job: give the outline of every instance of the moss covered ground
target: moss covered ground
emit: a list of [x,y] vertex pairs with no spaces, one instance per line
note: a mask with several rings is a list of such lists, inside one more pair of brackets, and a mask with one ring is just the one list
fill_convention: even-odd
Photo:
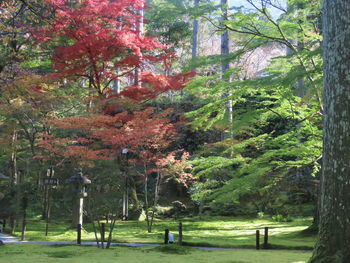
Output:
[[[305,230],[311,225],[311,218],[303,218],[295,219],[291,222],[276,222],[269,219],[254,219],[240,218],[218,217],[217,218],[209,217],[204,219],[194,218],[182,219],[184,235],[184,242],[189,245],[214,246],[222,247],[251,248],[255,248],[255,231],[260,230],[262,234],[264,227],[269,227],[269,242],[274,248],[291,249],[312,249],[316,238],[315,235],[305,234]],[[156,220],[152,233],[147,233],[146,222],[142,221],[118,221],[113,234],[113,242],[163,243],[164,229],[168,229],[177,236],[177,232],[178,222],[173,220]],[[71,229],[69,222],[55,222],[50,224],[48,237],[44,236],[45,224],[27,224],[26,240],[35,241],[74,241],[76,237],[75,231]],[[85,223],[82,237],[84,241],[94,241],[94,236],[91,224]],[[20,231],[14,234],[20,237]],[[20,230],[20,226],[17,227],[18,231]]]
[[305,263],[311,255],[311,252],[280,250],[244,250],[240,249],[234,250],[207,251],[186,247],[179,247],[175,245],[156,247],[131,248],[127,247],[114,247],[102,250],[95,247],[75,246],[53,246],[22,244],[19,245],[15,244],[9,245],[10,244],[0,247],[0,262],[13,263],[104,263],[114,263],[118,262],[129,263],[179,263],[183,262],[194,263],[268,263]]

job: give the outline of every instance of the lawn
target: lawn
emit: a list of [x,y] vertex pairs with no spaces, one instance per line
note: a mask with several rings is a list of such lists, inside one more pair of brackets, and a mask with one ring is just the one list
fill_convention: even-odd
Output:
[[183,247],[179,247],[172,245],[157,247],[131,248],[127,247],[113,247],[107,250],[99,249],[95,247],[75,246],[49,246],[25,244],[13,245],[0,246],[0,262],[13,263],[96,263],[113,263],[117,262],[130,263],[137,263],[141,262],[146,263],[175,263],[186,262],[193,263],[197,262],[204,263],[297,263],[305,263],[311,255],[311,252],[281,250],[277,251],[269,250],[262,251],[250,250],[232,250],[206,251],[193,248]]
[[[296,219],[291,222],[277,222],[267,219],[257,219],[235,218],[222,217],[212,218],[204,219],[192,218],[183,220],[184,242],[190,245],[194,245],[243,248],[243,247],[254,248],[255,244],[255,231],[259,229],[262,236],[264,227],[269,226],[269,242],[273,247],[291,249],[312,249],[315,241],[315,236],[305,235],[302,231],[306,229],[311,223],[311,218],[304,218]],[[118,242],[163,243],[164,229],[168,228],[176,237],[177,233],[178,221],[170,220],[155,221],[153,232],[147,234],[145,221],[118,221],[114,232],[113,241]],[[35,241],[35,240],[68,241],[73,241],[76,237],[76,233],[69,227],[69,223],[51,223],[49,234],[46,238],[44,235],[45,224],[27,224],[26,240]],[[94,241],[94,236],[91,224],[85,224],[82,238],[86,241]],[[16,232],[16,236],[20,236],[20,232]],[[261,243],[264,237],[261,236]]]

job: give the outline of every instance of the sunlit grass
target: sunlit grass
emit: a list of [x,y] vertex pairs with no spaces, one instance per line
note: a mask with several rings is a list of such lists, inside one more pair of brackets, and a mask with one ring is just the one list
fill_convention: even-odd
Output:
[[[255,247],[255,231],[259,229],[263,238],[263,228],[269,226],[269,244],[283,248],[299,248],[303,249],[312,248],[315,241],[315,237],[302,235],[301,231],[306,229],[311,223],[311,219],[296,219],[292,222],[280,223],[265,219],[221,218],[208,218],[201,220],[192,218],[183,220],[184,241],[192,245],[214,246],[225,247]],[[164,229],[168,229],[177,236],[178,222],[171,220],[163,220],[154,222],[154,228],[152,233],[147,233],[145,221],[121,221],[117,222],[113,235],[113,242],[163,243]],[[74,230],[70,229],[70,223],[54,223],[50,225],[48,237],[44,236],[45,224],[32,224],[27,226],[26,240],[73,241],[77,238]],[[94,235],[91,224],[84,224],[83,241],[94,241]],[[15,233],[19,236],[19,232]]]

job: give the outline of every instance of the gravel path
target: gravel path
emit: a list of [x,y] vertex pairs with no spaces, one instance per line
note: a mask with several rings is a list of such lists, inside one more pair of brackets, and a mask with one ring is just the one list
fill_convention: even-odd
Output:
[[[6,234],[0,233],[0,240],[4,242],[2,243],[9,244],[32,244],[53,245],[75,245],[76,243],[77,242],[69,241],[21,241],[17,238]],[[150,246],[158,246],[161,244],[153,244],[133,243],[112,243],[112,245],[121,245],[133,247]],[[91,242],[82,242],[82,245],[88,245],[95,246],[97,242],[93,242],[89,241]]]
[[[6,234],[0,233],[0,240],[4,242],[6,244],[31,244],[52,245],[75,245],[76,243],[77,242],[67,241],[19,241],[19,239],[15,237]],[[160,246],[160,244],[148,243],[112,243],[111,245],[117,246],[115,245],[124,246],[135,247],[156,246]],[[205,247],[194,247],[199,249],[208,250],[231,250],[235,248],[225,248]],[[82,242],[82,245],[96,246],[96,242],[90,242]]]
[[0,240],[4,242],[5,243],[16,243],[20,242],[17,238],[12,236],[1,233],[0,234]]

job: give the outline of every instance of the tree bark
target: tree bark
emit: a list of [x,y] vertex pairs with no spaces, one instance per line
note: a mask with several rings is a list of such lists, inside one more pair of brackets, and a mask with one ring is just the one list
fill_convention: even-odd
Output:
[[[10,160],[11,168],[10,166],[11,174],[11,183],[14,187],[20,183],[20,179],[18,171],[17,162],[17,146],[18,134],[16,128],[14,128],[12,136],[12,142],[11,140],[12,145],[11,162]],[[20,205],[20,193],[18,187],[15,187],[15,193],[14,191],[15,196],[13,201],[14,205],[11,211],[10,219],[11,233],[12,235],[15,231],[15,230],[17,223],[17,219],[19,215]]]
[[[225,55],[229,54],[229,37],[228,32],[226,29],[225,31],[221,36],[221,55]],[[222,27],[224,27],[224,23],[228,18],[228,0],[221,0],[222,9],[221,26]],[[229,63],[223,63],[222,66],[222,73],[226,72],[229,68]]]
[[324,0],[323,13],[323,27],[324,41],[323,45],[324,67],[324,134],[322,183],[321,188],[321,211],[319,237],[314,252],[313,256],[310,261],[312,263],[344,263],[349,262],[350,254],[350,229],[349,225],[350,221],[350,115],[350,6],[348,0]]
[[[226,103],[226,113],[228,117],[229,128],[230,132],[224,131],[222,132],[221,139],[224,140],[233,136],[232,131],[231,133],[232,127],[233,117],[232,113],[233,109],[232,108],[233,104],[232,99],[228,99]],[[226,31],[221,35],[221,55],[225,56],[229,54],[229,37],[228,30],[224,30]],[[229,20],[228,19],[228,16],[229,0],[221,0],[220,3],[223,6],[221,7],[222,15],[220,25],[223,29],[225,26],[225,21]],[[224,74],[226,71],[230,69],[230,64],[227,62],[223,62],[221,66],[222,77],[223,79],[228,81],[229,82],[231,81],[230,77],[227,78]],[[222,96],[227,97],[231,95],[231,91],[229,89],[226,94]]]
[[[143,6],[141,9],[137,10],[137,15],[138,13],[139,18],[136,25],[136,30],[138,34],[138,35],[140,38],[143,34],[144,28],[144,17]],[[140,78],[142,72],[140,67],[137,67],[135,70],[134,85],[139,87],[143,86],[142,85]]]
[[[198,56],[198,30],[199,24],[198,19],[194,19],[193,24],[192,41],[192,58],[194,58]],[[199,0],[194,0],[194,7],[197,7],[199,2]]]

